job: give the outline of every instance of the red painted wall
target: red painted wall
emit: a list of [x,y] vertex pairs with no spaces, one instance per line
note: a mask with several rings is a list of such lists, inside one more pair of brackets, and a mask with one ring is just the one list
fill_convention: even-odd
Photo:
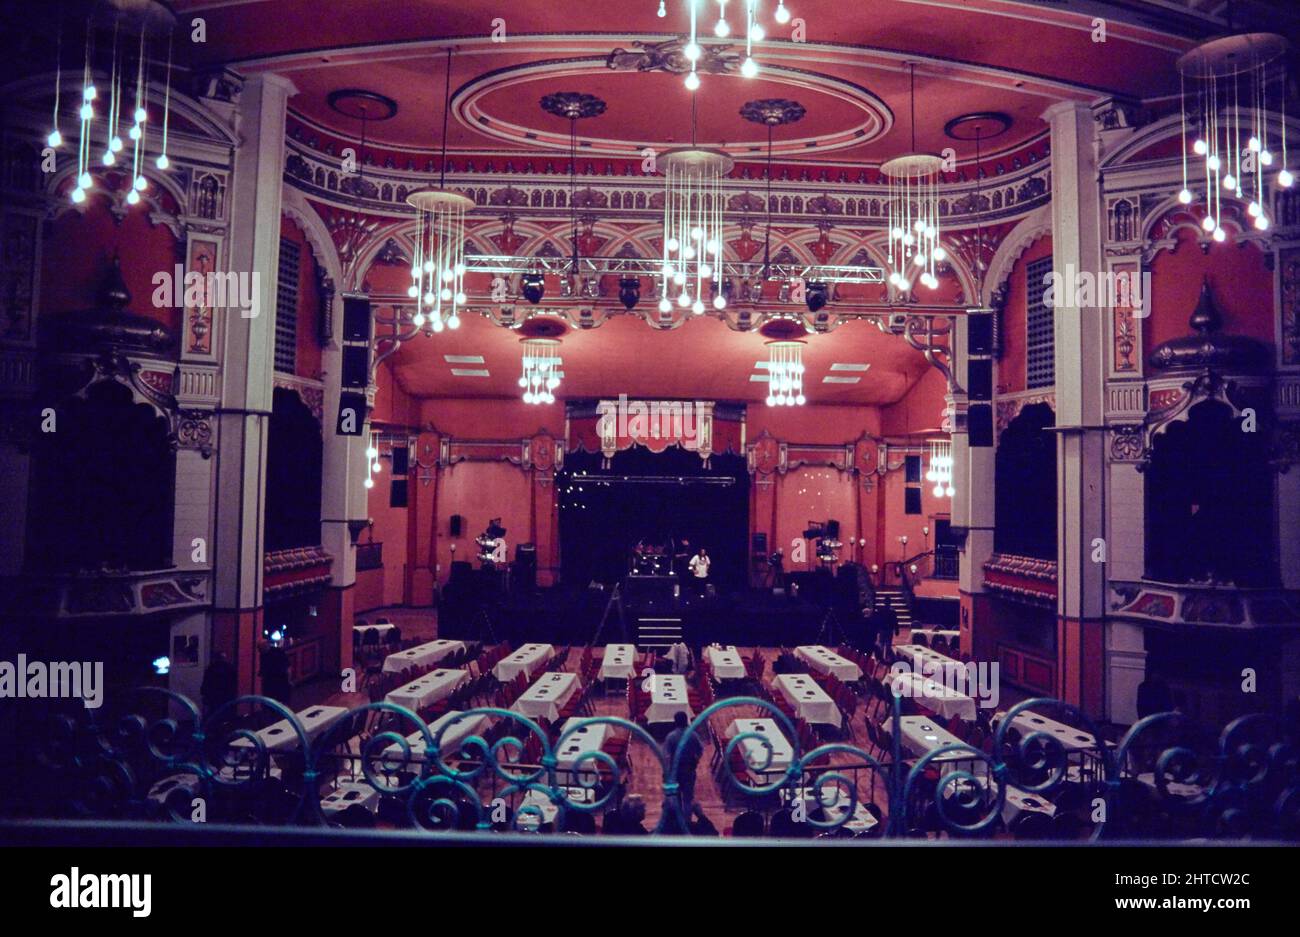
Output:
[[1027,386],[1026,332],[1027,308],[1026,266],[1030,263],[1052,255],[1052,240],[1050,235],[1044,235],[1033,242],[1014,263],[1009,279],[1007,299],[1001,318],[1002,356],[998,359],[997,374],[998,392],[1003,393],[1014,393],[1025,390]]
[[[132,297],[127,311],[154,319],[179,335],[180,307],[154,307],[153,298],[157,287],[152,280],[159,271],[173,276],[175,264],[183,262],[181,246],[166,226],[151,224],[144,204],[136,206],[119,221],[109,212],[107,196],[97,190],[85,202],[82,210],[69,210],[44,228],[41,293],[43,314],[77,312],[99,306],[99,296],[115,256],[120,258],[124,281]],[[183,284],[177,284],[176,292],[183,290]]]
[[1152,262],[1152,314],[1144,323],[1144,353],[1148,353],[1163,341],[1190,333],[1188,320],[1198,301],[1203,281],[1208,277],[1214,302],[1223,318],[1223,332],[1250,336],[1272,345],[1275,339],[1273,305],[1273,274],[1265,264],[1265,254],[1251,244],[1237,245],[1231,235],[1223,244],[1213,244],[1207,254],[1195,243],[1196,234],[1182,228],[1178,234],[1178,243],[1174,251],[1161,251]]
[[320,294],[317,264],[311,247],[304,233],[296,223],[287,217],[282,217],[280,234],[282,239],[290,240],[300,247],[300,258],[298,284],[297,348],[295,374],[301,377],[318,380],[322,377],[322,351],[319,341],[319,314]]

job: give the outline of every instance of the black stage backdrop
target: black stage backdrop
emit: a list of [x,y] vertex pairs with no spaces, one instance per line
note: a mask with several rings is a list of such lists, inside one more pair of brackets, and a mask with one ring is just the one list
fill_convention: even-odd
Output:
[[562,580],[569,586],[584,586],[593,580],[612,584],[627,574],[629,553],[638,541],[657,542],[689,540],[691,553],[703,546],[711,557],[710,581],[729,589],[743,586],[747,580],[749,475],[743,456],[713,454],[708,471],[698,453],[672,446],[658,455],[638,446],[616,453],[609,469],[601,470],[602,454],[578,451],[566,455],[564,470],[556,476],[560,500],[559,520]]

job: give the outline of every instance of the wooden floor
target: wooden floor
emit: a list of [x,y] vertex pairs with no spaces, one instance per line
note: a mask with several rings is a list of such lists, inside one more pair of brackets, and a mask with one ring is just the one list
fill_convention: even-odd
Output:
[[[745,810],[764,807],[756,798],[739,794],[723,779],[719,781],[708,768],[713,746],[703,738],[707,750],[699,768],[695,799],[719,831],[729,831],[736,816]],[[633,771],[625,792],[641,794],[647,806],[646,828],[652,828],[658,822],[662,809],[662,772],[657,755],[644,744],[634,741],[629,753]],[[401,628],[403,639],[428,640],[437,636],[436,614],[432,610],[395,609],[371,611],[357,617],[369,620],[384,616]],[[338,684],[318,682],[296,689],[293,702],[295,709],[322,703],[351,707],[366,705],[367,699],[364,693],[339,693]],[[856,779],[858,800],[872,800],[887,814],[888,802],[883,782],[876,772],[864,769],[847,771]],[[629,716],[623,693],[612,690],[605,697],[598,689],[592,692],[595,715]],[[710,719],[720,737],[731,720],[757,714],[748,705],[720,710]],[[868,750],[864,709],[860,707],[852,723],[852,738],[844,737],[843,742]],[[761,648],[766,663],[763,681],[766,686],[772,675],[770,665],[780,651],[775,648]],[[835,753],[830,760],[837,765],[861,764],[863,760],[848,753]],[[1026,698],[1023,694],[1009,695],[1005,688],[998,707],[1005,709]],[[576,669],[580,660],[579,648],[569,656],[566,669]],[[742,646],[741,653],[749,657],[756,649]],[[906,643],[910,638],[904,630],[896,643]],[[594,652],[598,658],[604,648],[596,648]],[[765,807],[769,813],[773,806],[769,802]],[[771,715],[766,711],[757,715]]]

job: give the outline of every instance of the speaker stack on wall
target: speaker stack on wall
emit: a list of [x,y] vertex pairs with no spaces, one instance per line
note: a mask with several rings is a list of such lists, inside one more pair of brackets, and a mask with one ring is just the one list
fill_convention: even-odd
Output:
[[995,345],[994,314],[987,310],[970,310],[966,314],[968,355],[967,376],[968,407],[967,416],[967,425],[970,447],[987,448],[994,446],[994,437],[992,405],[992,373]]
[[336,428],[337,435],[361,436],[365,434],[368,411],[366,399],[371,359],[371,338],[372,318],[369,298],[363,295],[349,295],[344,297],[344,325],[342,337],[342,352],[341,389]]

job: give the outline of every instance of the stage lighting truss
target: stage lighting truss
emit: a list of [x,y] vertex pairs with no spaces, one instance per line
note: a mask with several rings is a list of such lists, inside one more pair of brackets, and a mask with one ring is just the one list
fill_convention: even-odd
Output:
[[930,442],[929,466],[925,476],[926,480],[934,484],[933,493],[935,497],[952,497],[955,492],[952,482],[952,472],[953,464],[950,441],[942,440],[935,440]]
[[467,271],[464,249],[466,211],[473,207],[472,199],[446,189],[423,189],[410,194],[406,201],[418,212],[414,258],[411,270],[413,282],[407,293],[416,302],[412,325],[428,334],[440,332],[445,328],[456,329],[460,324],[459,312],[468,300],[464,290],[464,277]]
[[522,351],[522,369],[519,385],[523,391],[522,398],[526,404],[549,404],[555,402],[554,390],[559,386],[561,377],[560,341],[556,339],[538,338],[521,339]]
[[782,340],[767,341],[769,351],[768,378],[769,386],[766,400],[767,406],[787,406],[802,405],[807,402],[803,392],[804,366],[802,362],[802,352],[805,342],[798,340]]

